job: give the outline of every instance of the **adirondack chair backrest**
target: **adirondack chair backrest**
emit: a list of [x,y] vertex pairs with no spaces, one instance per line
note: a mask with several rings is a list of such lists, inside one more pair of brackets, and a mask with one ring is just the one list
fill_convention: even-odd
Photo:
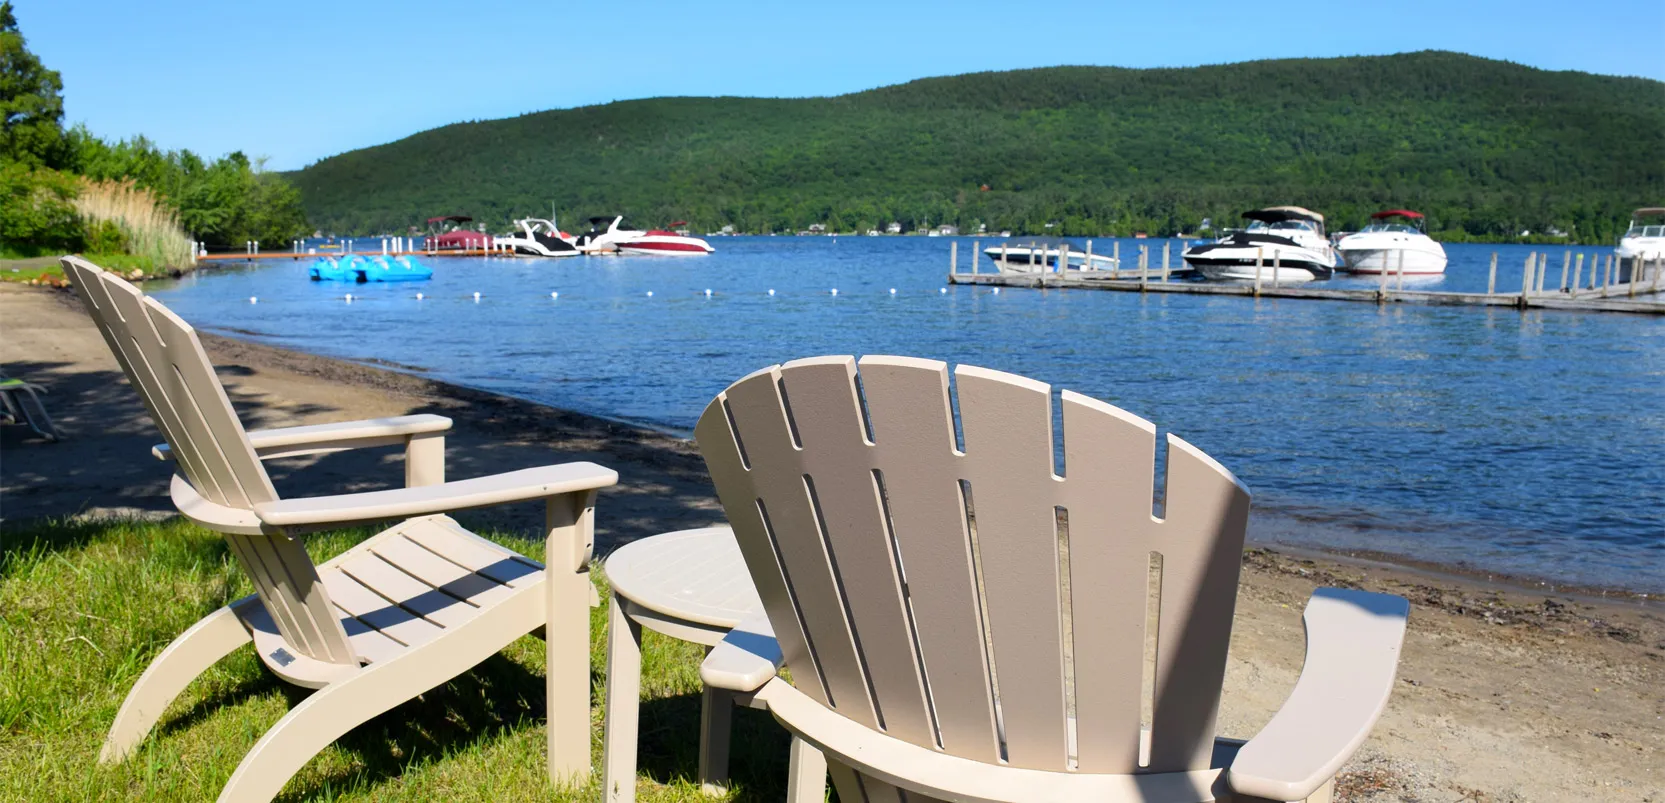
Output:
[[[1229,472],[1186,442],[1169,435],[1164,518],[1153,516],[1155,426],[1115,407],[1066,390],[1062,395],[1064,474],[1055,473],[1050,388],[1030,379],[962,365],[954,373],[963,446],[958,446],[946,364],[909,358],[870,356],[857,363],[850,357],[815,358],[771,367],[736,382],[707,407],[696,428],[696,437],[797,686],[851,719],[904,740],[966,758],[1043,770],[1121,773],[1206,769],[1210,764],[1250,496]],[[1148,765],[1140,765],[1146,632],[1151,594],[1158,600]]]
[[[259,503],[276,500],[277,494],[195,333],[182,319],[120,278],[78,258],[68,257],[61,262],[93,320],[169,445],[178,471],[199,495],[216,504],[246,510]],[[281,634],[294,650],[320,661],[348,664],[358,662],[313,563],[300,543],[281,534],[247,535],[226,533],[224,537],[252,582]]]

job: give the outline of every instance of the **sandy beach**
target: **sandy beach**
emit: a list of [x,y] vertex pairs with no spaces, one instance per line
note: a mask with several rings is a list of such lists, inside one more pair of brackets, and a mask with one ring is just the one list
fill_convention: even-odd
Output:
[[[1410,629],[1390,708],[1341,779],[1343,800],[1665,801],[1665,610],[1647,604],[1537,593],[1404,567],[1253,549],[1246,553],[1221,722],[1222,735],[1250,738],[1272,714],[1299,675],[1303,645],[1300,608],[1315,586],[1336,585],[1402,594],[1413,602]],[[252,429],[415,413],[439,413],[456,421],[447,444],[447,476],[454,479],[568,460],[590,460],[617,469],[622,482],[603,493],[597,509],[599,554],[646,535],[723,521],[694,445],[666,434],[433,381],[414,371],[343,362],[205,333],[202,339],[247,427]],[[68,438],[48,444],[17,426],[0,428],[0,523],[74,515],[165,516],[173,513],[166,491],[170,470],[147,454],[160,437],[72,292],[0,283],[0,360],[6,373],[47,387],[46,403]],[[398,453],[380,450],[272,463],[274,481],[285,496],[389,487],[402,479]],[[470,524],[534,529],[542,509],[527,506],[463,517]]]

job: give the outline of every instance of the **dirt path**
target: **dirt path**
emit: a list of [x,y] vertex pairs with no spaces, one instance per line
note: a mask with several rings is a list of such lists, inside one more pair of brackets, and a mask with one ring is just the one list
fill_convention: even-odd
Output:
[[[1342,779],[1349,800],[1665,801],[1665,618],[1657,608],[1532,594],[1421,574],[1255,550],[1246,555],[1221,725],[1223,735],[1251,737],[1277,708],[1299,675],[1303,646],[1300,608],[1317,585],[1343,585],[1403,594],[1413,601],[1411,626],[1391,707]],[[604,494],[597,508],[601,551],[649,534],[723,520],[692,445],[666,435],[367,366],[206,335],[205,342],[244,421],[255,428],[422,412],[449,415],[457,424],[448,441],[448,476],[459,478],[571,459],[591,460],[618,469],[623,482]],[[0,359],[5,371],[49,387],[48,406],[69,435],[65,442],[46,445],[19,427],[0,427],[0,527],[28,518],[82,513],[164,515],[172,512],[165,492],[169,469],[146,456],[159,437],[99,336],[71,293],[0,284]],[[398,454],[384,450],[281,462],[272,467],[280,493],[303,494],[388,487],[402,479]],[[475,524],[535,529],[541,512],[525,505],[508,513],[468,517]]]

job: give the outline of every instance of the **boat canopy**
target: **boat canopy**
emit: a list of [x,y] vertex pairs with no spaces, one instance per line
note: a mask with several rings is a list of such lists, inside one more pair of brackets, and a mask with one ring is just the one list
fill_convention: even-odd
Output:
[[1325,219],[1322,215],[1304,208],[1295,206],[1277,206],[1243,213],[1242,218],[1267,222],[1277,222],[1291,220],[1309,220],[1322,225]]
[[1403,217],[1417,219],[1425,218],[1422,214],[1417,212],[1405,209],[1395,209],[1377,212],[1371,215],[1371,219],[1382,219],[1392,217]]
[[469,216],[461,215],[449,215],[429,218],[426,222],[430,224],[434,224],[450,222],[461,223],[471,222],[473,218]]
[[1648,207],[1638,209],[1633,213],[1633,217],[1665,216],[1665,207]]

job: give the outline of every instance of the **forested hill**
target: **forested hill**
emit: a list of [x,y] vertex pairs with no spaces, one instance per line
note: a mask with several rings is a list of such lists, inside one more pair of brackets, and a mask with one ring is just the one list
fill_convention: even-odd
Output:
[[1054,221],[1068,234],[1193,231],[1205,217],[1232,222],[1243,209],[1293,202],[1330,215],[1333,229],[1357,228],[1371,211],[1400,205],[1424,211],[1448,238],[1506,238],[1556,227],[1587,241],[1615,238],[1632,208],[1665,202],[1665,82],[1547,71],[1444,51],[1388,56],[1265,61],[1181,69],[1064,67],[934,78],[826,99],[656,98],[451,125],[391,143],[330,157],[293,174],[313,224],[338,233],[396,232],[436,214],[468,213],[496,230],[515,217],[547,215],[553,201],[569,229],[583,217],[617,212],[648,225],[686,219],[702,231],[733,223],[741,231],[796,230],[821,221],[837,231],[944,223],[1036,232]]

